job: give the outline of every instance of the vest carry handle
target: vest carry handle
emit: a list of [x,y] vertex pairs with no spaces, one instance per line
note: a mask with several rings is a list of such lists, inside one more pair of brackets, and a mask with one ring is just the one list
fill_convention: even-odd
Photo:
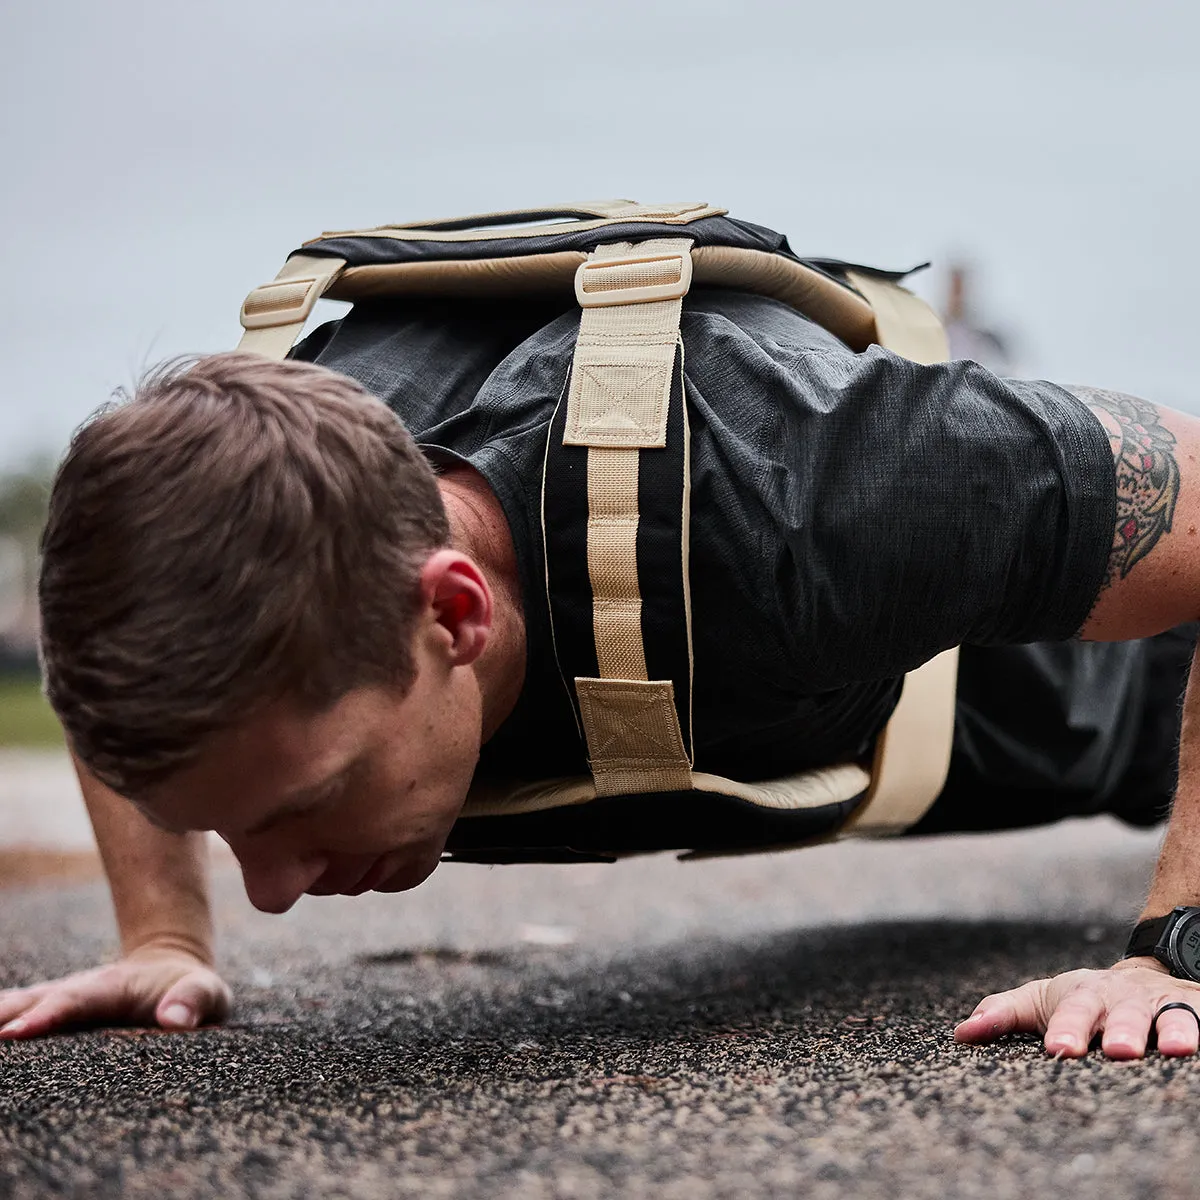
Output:
[[689,203],[646,206],[627,200],[575,202],[539,208],[507,210],[466,216],[405,223],[380,228],[437,232],[456,232],[478,229],[488,229],[512,225],[529,225],[546,222],[588,221],[596,219],[609,220],[652,212],[664,219],[687,219],[690,213],[693,218],[718,211],[705,204]]

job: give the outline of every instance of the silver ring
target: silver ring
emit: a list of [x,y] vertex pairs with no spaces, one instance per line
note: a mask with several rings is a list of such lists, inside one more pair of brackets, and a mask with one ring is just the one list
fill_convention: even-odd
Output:
[[1166,1012],[1177,1009],[1185,1010],[1190,1013],[1197,1022],[1198,1030],[1200,1030],[1200,1014],[1189,1003],[1176,1001],[1168,1003],[1161,1006],[1155,1013],[1151,1023],[1151,1030],[1157,1033],[1157,1023],[1160,1017]]

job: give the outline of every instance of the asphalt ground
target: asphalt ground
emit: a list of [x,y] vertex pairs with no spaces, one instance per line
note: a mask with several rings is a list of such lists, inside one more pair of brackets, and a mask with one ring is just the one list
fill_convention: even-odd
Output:
[[[950,1028],[986,992],[1065,968],[1106,963],[1118,953],[1147,878],[1157,839],[1102,820],[1025,833],[886,844],[853,844],[761,857],[682,864],[664,856],[607,866],[446,866],[409,895],[306,899],[283,918],[254,913],[229,866],[215,873],[223,961],[238,998],[231,1023],[188,1035],[103,1030],[0,1047],[0,1196],[9,1197],[677,1197],[790,1196],[833,1197],[1200,1196],[1196,1165],[1200,1066],[1189,1061],[1052,1061],[1031,1037],[981,1049],[955,1046]],[[92,964],[113,950],[113,926],[101,882],[27,882],[0,892],[0,985],[16,985]]]

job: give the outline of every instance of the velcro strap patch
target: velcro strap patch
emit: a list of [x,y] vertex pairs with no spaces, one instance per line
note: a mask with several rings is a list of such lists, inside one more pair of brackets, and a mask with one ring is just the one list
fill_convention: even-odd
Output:
[[568,418],[564,444],[617,448],[660,448],[666,445],[666,430],[675,353],[675,341],[666,344],[643,346],[579,346],[576,351],[568,401]]
[[575,684],[588,743],[588,753],[598,795],[617,795],[647,791],[689,790],[692,785],[691,767],[681,738],[672,682],[576,678]]

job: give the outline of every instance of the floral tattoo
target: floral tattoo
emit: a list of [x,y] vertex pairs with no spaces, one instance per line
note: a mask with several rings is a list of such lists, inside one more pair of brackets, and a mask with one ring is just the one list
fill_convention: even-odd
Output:
[[1152,550],[1163,533],[1170,531],[1180,488],[1180,470],[1174,454],[1176,438],[1161,424],[1159,410],[1148,402],[1129,395],[1086,387],[1071,387],[1071,391],[1089,407],[1106,428],[1114,458],[1116,477],[1116,522],[1104,587],[1127,575],[1134,565]]

